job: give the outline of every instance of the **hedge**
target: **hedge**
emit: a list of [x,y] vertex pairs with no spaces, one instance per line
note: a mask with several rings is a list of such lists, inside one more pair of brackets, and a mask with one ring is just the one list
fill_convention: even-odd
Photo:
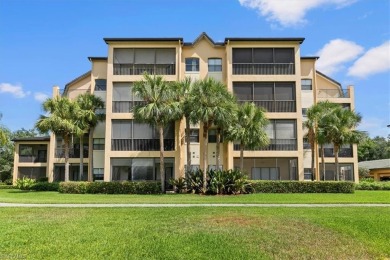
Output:
[[390,190],[390,182],[379,182],[367,181],[363,181],[359,183],[358,183],[355,188],[357,190]]
[[29,189],[29,190],[40,191],[58,191],[59,189],[59,183],[57,182],[51,182],[53,183],[45,182],[38,182],[34,184]]
[[161,182],[149,182],[144,181],[138,182],[130,182],[126,181],[124,182],[61,182],[59,185],[59,193],[86,194],[134,194],[157,194],[161,193]]
[[355,185],[353,182],[332,182],[328,181],[314,182],[290,181],[248,181],[251,185],[253,193],[354,193]]

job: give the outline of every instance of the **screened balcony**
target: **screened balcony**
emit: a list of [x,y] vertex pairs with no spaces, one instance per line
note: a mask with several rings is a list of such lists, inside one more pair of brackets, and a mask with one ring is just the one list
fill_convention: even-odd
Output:
[[[351,145],[345,145],[341,147],[338,154],[339,157],[353,157],[353,150]],[[334,150],[333,145],[327,144],[324,148],[324,157],[334,157]],[[319,151],[319,156],[322,156],[322,152],[320,148]]]
[[[70,150],[69,148],[69,158],[80,158],[80,150],[79,148],[75,149],[71,148]],[[63,148],[59,148],[55,149],[55,158],[65,158],[65,149]],[[89,155],[88,151],[88,147],[85,147],[83,152],[83,156],[84,158],[88,158]]]
[[[255,149],[252,151],[296,151],[297,149],[297,140],[295,139],[270,139],[270,144],[267,146],[260,148]],[[238,144],[234,144],[234,149],[235,151],[239,151],[240,149],[240,145]]]
[[233,48],[233,74],[236,75],[291,75],[295,74],[295,65],[294,48]]
[[43,163],[47,162],[47,145],[37,144],[27,144],[25,145],[20,145],[19,148],[19,162],[28,163]]
[[[160,151],[159,133],[157,129],[153,127],[148,124],[138,123],[131,120],[112,120],[112,128],[111,151]],[[174,130],[174,124],[170,125],[170,126],[164,129],[164,150],[168,151],[172,151],[175,149]]]
[[152,75],[176,75],[176,52],[174,48],[163,48],[159,49],[151,48],[146,49],[142,48],[114,48],[114,60],[113,69],[114,75],[141,75],[145,73],[145,72]]
[[130,82],[114,82],[113,85],[113,93],[112,112],[115,113],[127,113],[132,112],[133,108],[138,105],[145,104],[145,102],[141,100],[135,95],[132,92],[132,83]]
[[296,112],[295,86],[294,82],[233,82],[233,91],[239,103],[249,102],[253,102],[257,106],[265,108],[267,112]]
[[36,179],[45,178],[46,176],[46,167],[18,167],[18,176],[16,177],[20,178],[27,177],[27,178]]

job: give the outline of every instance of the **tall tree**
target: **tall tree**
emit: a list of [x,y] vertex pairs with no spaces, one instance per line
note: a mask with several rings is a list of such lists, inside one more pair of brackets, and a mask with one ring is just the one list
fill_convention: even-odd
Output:
[[[0,145],[4,145],[5,144],[7,140],[7,136],[5,131],[1,128],[0,129]],[[1,121],[2,116],[1,112],[0,115],[0,119]]]
[[202,167],[203,171],[203,192],[206,192],[207,186],[207,180],[206,175],[208,164],[208,131],[216,121],[222,121],[230,116],[230,112],[226,106],[220,106],[220,103],[226,95],[223,93],[227,91],[225,86],[217,82],[211,78],[206,79],[197,81],[194,84],[191,96],[189,100],[189,104],[192,109],[190,113],[190,121],[195,124],[200,122],[203,127],[203,145],[202,149],[203,153],[203,163]]
[[362,133],[356,130],[355,129],[361,121],[361,116],[357,113],[348,109],[344,109],[339,104],[326,118],[324,127],[326,130],[330,140],[334,147],[335,164],[336,172],[336,180],[340,180],[340,174],[339,167],[338,154],[342,145],[347,144],[358,144],[362,137]]
[[134,83],[133,91],[135,95],[141,98],[145,103],[135,107],[134,112],[135,119],[141,122],[145,122],[157,127],[159,131],[160,149],[160,166],[161,186],[162,192],[165,192],[165,179],[164,156],[164,128],[169,124],[180,118],[180,103],[175,98],[175,86],[165,81],[162,76],[151,76],[147,74],[144,74],[144,79]]
[[192,89],[192,81],[190,77],[186,77],[186,78],[182,80],[175,83],[177,89],[175,90],[177,100],[180,102],[181,114],[185,119],[185,130],[187,161],[187,166],[186,170],[191,172],[192,168],[191,155],[190,134],[190,130],[191,126],[190,121],[190,116],[191,108],[189,102],[190,97]]
[[[105,115],[97,112],[98,110],[104,108],[104,102],[101,98],[89,93],[85,93],[78,96],[76,100],[80,109],[79,110],[77,121],[79,126],[83,133],[79,135],[80,145],[80,155],[79,176],[79,180],[82,180],[83,176],[83,170],[84,166],[83,162],[84,156],[84,144],[83,140],[84,136],[84,133],[88,133],[89,143],[89,153],[90,163],[89,168],[93,167],[93,153],[92,155],[93,147],[93,130],[97,125],[97,124],[105,119]],[[87,180],[91,181],[90,175]]]
[[384,159],[390,159],[390,134],[386,139],[385,137],[377,136],[373,138],[370,138],[367,133],[365,133],[362,138],[361,142],[358,146],[358,160],[360,161],[364,161]]
[[47,99],[43,104],[43,110],[49,114],[48,116],[42,115],[40,117],[36,123],[35,126],[39,131],[43,132],[47,132],[51,131],[56,135],[62,137],[64,141],[65,174],[65,181],[69,181],[69,151],[70,143],[72,135],[76,135],[78,136],[83,133],[82,129],[78,126],[77,121],[77,116],[79,112],[79,107],[77,103],[73,101],[66,97],[56,97]]
[[258,107],[253,103],[245,103],[240,105],[237,112],[235,122],[229,126],[226,132],[227,138],[231,141],[238,141],[240,144],[240,170],[243,171],[244,167],[244,149],[254,149],[258,148],[263,147],[269,144],[269,138],[265,132],[265,128],[269,122],[265,115],[265,112],[262,108]]
[[[316,104],[312,105],[307,111],[307,120],[303,124],[307,131],[306,137],[307,137],[310,144],[311,150],[311,164],[312,180],[315,180],[315,156],[317,152],[315,148],[316,143],[320,145],[323,169],[325,169],[324,159],[324,145],[327,141],[327,136],[324,128],[320,124],[323,120],[323,118],[327,116],[327,114],[331,112],[337,105],[328,101],[321,101]],[[325,174],[325,170],[324,170],[323,174]]]

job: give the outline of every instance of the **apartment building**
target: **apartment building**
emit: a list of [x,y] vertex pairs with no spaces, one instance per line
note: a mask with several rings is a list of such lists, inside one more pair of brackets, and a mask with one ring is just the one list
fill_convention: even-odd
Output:
[[[193,80],[211,77],[223,82],[237,98],[239,102],[250,101],[266,109],[270,123],[266,130],[270,138],[270,146],[252,151],[245,151],[244,167],[250,179],[277,180],[311,180],[314,173],[317,179],[335,180],[335,168],[332,144],[325,147],[325,177],[318,172],[321,164],[317,154],[315,172],[311,173],[311,152],[309,144],[304,138],[305,130],[302,125],[305,119],[307,109],[314,103],[325,100],[340,104],[347,109],[354,109],[354,88],[350,86],[344,90],[340,83],[316,70],[316,62],[319,57],[300,57],[300,47],[305,38],[227,38],[222,42],[214,42],[206,33],[202,33],[194,42],[184,42],[182,38],[104,38],[108,48],[107,57],[88,57],[92,69],[68,83],[62,91],[59,87],[53,87],[53,96],[62,95],[74,98],[81,93],[90,92],[102,98],[105,102],[106,120],[98,125],[94,130],[92,144],[84,143],[84,172],[81,179],[93,181],[159,180],[159,142],[156,128],[135,121],[131,109],[141,101],[132,94],[132,84],[142,79],[145,71],[150,74],[163,75],[166,81],[176,81],[190,76]],[[26,176],[35,178],[48,177],[50,181],[59,181],[64,179],[63,143],[60,137],[52,135],[48,137],[19,139],[15,140],[15,155],[14,180]],[[185,176],[186,159],[185,126],[184,121],[177,121],[165,130],[165,165],[166,179]],[[357,152],[357,145],[345,145],[339,153],[340,170],[346,180],[358,181]],[[190,132],[192,164],[197,168],[202,163],[202,127],[193,125]],[[231,169],[239,166],[239,149],[236,144],[225,142],[220,146],[223,169]],[[70,163],[70,180],[79,180],[80,144],[76,136],[72,143]],[[208,160],[209,168],[215,168],[216,138],[213,128],[209,133]]]

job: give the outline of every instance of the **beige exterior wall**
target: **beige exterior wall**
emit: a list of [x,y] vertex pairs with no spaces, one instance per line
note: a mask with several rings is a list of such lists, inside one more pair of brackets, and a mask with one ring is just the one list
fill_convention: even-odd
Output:
[[[176,74],[163,76],[166,81],[176,81],[189,76],[195,80],[212,77],[225,83],[229,91],[233,91],[233,82],[240,81],[256,82],[260,81],[279,82],[295,82],[296,112],[286,113],[267,113],[268,119],[291,119],[296,121],[297,151],[245,151],[245,168],[250,176],[251,172],[251,164],[255,159],[266,167],[274,165],[273,160],[277,158],[284,162],[292,159],[296,159],[297,178],[304,181],[304,168],[311,168],[311,151],[303,148],[302,140],[305,132],[302,128],[303,117],[301,108],[307,108],[316,102],[327,99],[335,103],[347,103],[354,109],[354,96],[353,87],[349,87],[349,98],[341,98],[337,96],[337,91],[341,88],[338,84],[316,72],[315,64],[316,58],[300,58],[300,43],[296,41],[228,41],[222,46],[213,44],[207,37],[201,37],[191,45],[184,45],[179,41],[127,41],[112,41],[107,43],[108,50],[107,59],[91,59],[91,74],[69,83],[67,90],[69,97],[73,98],[82,93],[88,91],[102,98],[106,103],[106,121],[95,128],[93,138],[105,138],[105,151],[94,150],[90,157],[93,157],[93,166],[89,168],[91,174],[93,168],[104,168],[104,181],[111,181],[111,158],[159,158],[159,151],[111,151],[112,119],[133,119],[133,113],[112,113],[113,91],[113,83],[118,82],[133,82],[142,80],[143,75],[114,75],[113,66],[113,56],[114,48],[176,48]],[[232,75],[232,48],[294,48],[295,58],[295,75]],[[186,162],[185,123],[183,119],[175,124],[175,151],[165,151],[165,157],[175,158],[175,177],[184,176],[184,166]],[[233,143],[222,143],[221,148],[221,163],[225,169],[232,169],[240,155],[239,151],[233,151]],[[203,130],[202,125],[198,125],[199,131],[199,143],[191,143],[193,165],[202,165]],[[54,158],[55,146],[55,139],[52,135],[48,151],[47,173],[49,180],[53,180],[54,163],[63,163],[63,158]],[[185,58],[199,58],[199,72],[185,72]],[[208,72],[208,58],[222,58],[222,72]],[[354,158],[340,158],[340,163],[354,163],[355,178],[357,182],[357,151],[356,144],[353,148]],[[208,150],[208,165],[215,165],[216,144],[210,143]],[[107,79],[107,91],[94,91],[96,79]],[[312,79],[312,90],[301,91],[301,79]],[[282,163],[279,167],[284,179],[291,176],[284,176],[290,166],[286,163]],[[328,89],[332,90],[326,98],[319,94]],[[59,95],[59,88],[53,88],[53,96]],[[77,164],[80,159],[74,158],[69,162]],[[333,163],[335,158],[326,158],[326,162]],[[317,155],[316,166],[318,176],[318,165],[319,161]],[[86,157],[83,162],[90,164],[90,160]],[[15,158],[15,166],[19,165]]]

